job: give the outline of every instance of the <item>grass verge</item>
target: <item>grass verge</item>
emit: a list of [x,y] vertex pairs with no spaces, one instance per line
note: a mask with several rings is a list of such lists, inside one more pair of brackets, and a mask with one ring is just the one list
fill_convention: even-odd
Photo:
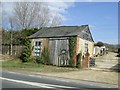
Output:
[[23,63],[18,59],[17,60],[13,60],[7,61],[2,62],[2,69],[13,70],[25,71],[30,72],[40,72],[49,73],[64,72],[76,71],[79,69],[75,68],[65,67],[60,67],[48,65],[44,65],[31,62]]

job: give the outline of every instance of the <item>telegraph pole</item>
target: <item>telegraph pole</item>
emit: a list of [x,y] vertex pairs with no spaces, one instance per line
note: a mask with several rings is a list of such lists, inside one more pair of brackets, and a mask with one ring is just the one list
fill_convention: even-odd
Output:
[[12,55],[12,54],[13,44],[12,46],[13,42],[12,44],[13,38],[12,34],[13,28],[13,22],[12,18],[9,18],[11,31],[10,32],[10,55]]
[[12,46],[13,48],[12,43],[12,30],[11,28],[10,35],[10,41],[11,39],[10,44],[10,55],[12,55]]

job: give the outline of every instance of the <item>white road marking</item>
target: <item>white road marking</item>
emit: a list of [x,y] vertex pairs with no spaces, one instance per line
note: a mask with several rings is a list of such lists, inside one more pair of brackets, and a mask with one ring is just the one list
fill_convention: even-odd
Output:
[[33,75],[29,75],[27,76],[34,77],[42,78],[42,76]]
[[54,79],[58,81],[69,82],[68,80],[58,79]]
[[76,87],[65,86],[57,85],[47,84],[41,83],[31,82],[19,80],[10,79],[6,78],[0,77],[0,79],[14,82],[19,83],[30,85],[39,87],[44,88],[57,88],[55,87],[60,88],[74,88]]
[[15,72],[10,72],[8,73],[17,74],[16,72]]
[[53,87],[49,87],[45,85],[38,83],[25,81],[19,80],[10,79],[6,78],[0,77],[0,79],[10,81],[14,82],[19,83],[30,85],[39,87],[46,88],[55,88]]

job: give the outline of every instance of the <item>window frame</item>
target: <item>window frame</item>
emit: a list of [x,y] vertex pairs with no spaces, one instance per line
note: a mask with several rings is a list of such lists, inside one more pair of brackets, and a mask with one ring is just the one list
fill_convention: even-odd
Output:
[[85,43],[85,54],[88,50],[88,46],[89,47],[88,43]]
[[34,56],[40,56],[41,52],[41,44],[42,44],[40,40],[35,40],[34,43]]

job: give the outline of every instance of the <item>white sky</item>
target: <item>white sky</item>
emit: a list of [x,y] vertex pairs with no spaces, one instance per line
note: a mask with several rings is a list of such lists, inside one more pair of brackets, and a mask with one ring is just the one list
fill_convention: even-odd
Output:
[[74,1],[79,2],[119,2],[119,0],[0,0],[3,2],[76,2]]

